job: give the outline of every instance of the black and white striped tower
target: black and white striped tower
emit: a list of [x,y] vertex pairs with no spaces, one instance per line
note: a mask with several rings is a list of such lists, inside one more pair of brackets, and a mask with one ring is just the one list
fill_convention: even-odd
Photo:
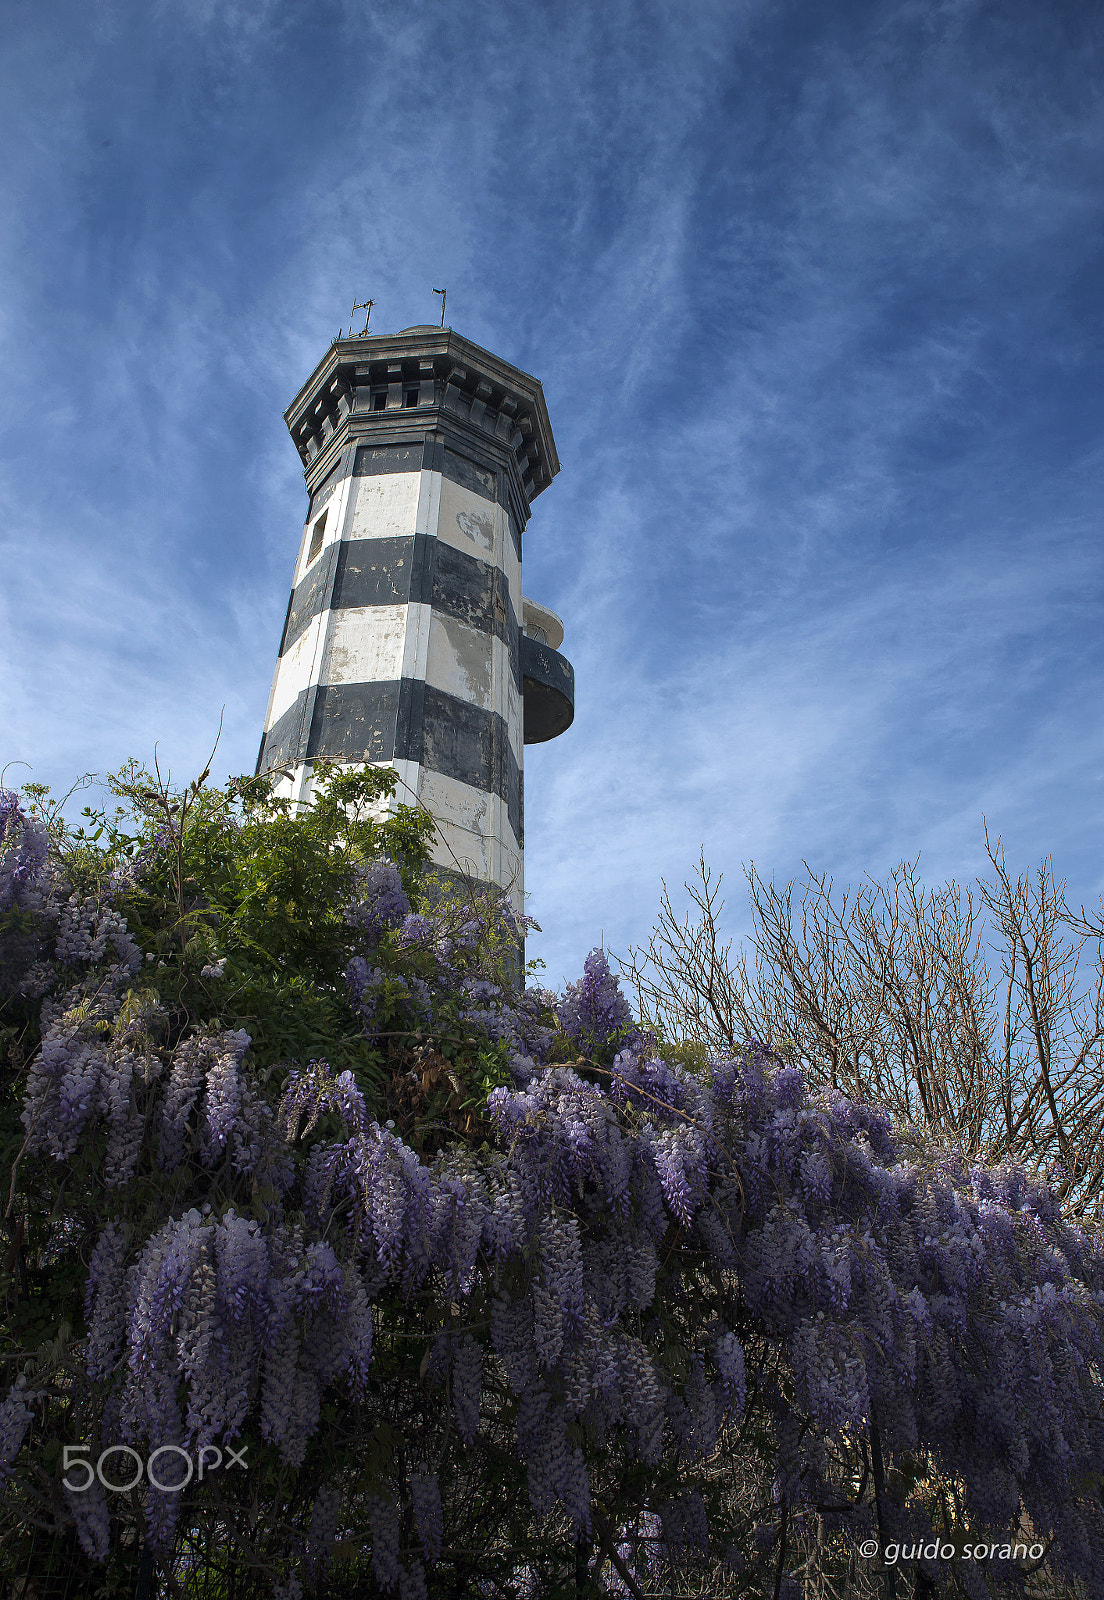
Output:
[[401,333],[336,340],[284,415],[304,464],[309,504],[258,760],[258,771],[280,768],[277,794],[309,800],[315,761],[388,763],[399,772],[398,800],[420,799],[438,822],[436,862],[509,890],[519,910],[523,892],[523,746],[562,734],[573,719],[574,685],[572,666],[559,652],[564,628],[553,612],[522,597],[522,539],[532,502],[560,468],[540,382],[446,328],[414,327]]

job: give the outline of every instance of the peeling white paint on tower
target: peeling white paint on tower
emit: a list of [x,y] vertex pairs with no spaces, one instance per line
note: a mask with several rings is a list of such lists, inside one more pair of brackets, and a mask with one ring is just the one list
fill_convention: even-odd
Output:
[[280,769],[277,794],[308,800],[316,760],[388,763],[399,772],[399,800],[420,799],[439,823],[435,861],[510,890],[520,911],[523,891],[523,746],[563,733],[573,719],[574,671],[559,651],[564,629],[556,615],[522,595],[522,539],[532,501],[560,469],[540,383],[448,329],[417,327],[398,334],[336,340],[284,416],[304,463],[310,501],[258,759],[258,770]]

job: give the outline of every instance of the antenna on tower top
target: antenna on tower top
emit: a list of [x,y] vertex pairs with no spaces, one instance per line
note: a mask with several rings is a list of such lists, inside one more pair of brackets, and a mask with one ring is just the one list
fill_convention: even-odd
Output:
[[442,298],[440,327],[444,329],[445,308],[446,302],[447,290],[434,288],[432,291],[435,294],[439,294]]
[[[368,329],[372,307],[374,304],[374,299],[370,299],[362,303],[353,302],[351,317],[355,317],[355,313],[360,309],[366,309],[366,318],[364,328],[358,337],[364,337],[368,335]],[[352,329],[350,326],[350,335],[352,335]]]

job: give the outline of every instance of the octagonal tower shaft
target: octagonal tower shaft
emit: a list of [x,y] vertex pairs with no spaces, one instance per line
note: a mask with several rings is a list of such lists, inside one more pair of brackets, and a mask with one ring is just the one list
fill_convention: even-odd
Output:
[[523,745],[556,737],[573,720],[573,671],[558,649],[563,629],[555,614],[522,598],[522,537],[533,501],[560,467],[539,382],[447,329],[415,328],[399,334],[336,340],[284,416],[304,464],[309,505],[256,767],[278,771],[277,794],[306,801],[317,761],[389,763],[399,774],[398,800],[423,802],[438,825],[433,857],[440,866],[509,889],[520,910],[523,890]]

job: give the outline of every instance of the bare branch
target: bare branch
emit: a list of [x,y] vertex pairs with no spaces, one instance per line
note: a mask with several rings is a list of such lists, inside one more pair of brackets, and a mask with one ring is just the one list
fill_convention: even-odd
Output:
[[[669,1045],[692,1042],[714,1053],[731,1053],[753,1037],[800,1065],[813,1084],[884,1106],[931,1142],[992,1164],[1010,1158],[1042,1174],[1063,1168],[1059,1192],[1070,1215],[1093,1218],[1104,1210],[1104,920],[1071,915],[1049,859],[1032,874],[1012,878],[999,842],[985,833],[992,879],[962,888],[953,881],[929,891],[918,878],[918,860],[897,865],[882,884],[870,878],[856,890],[837,891],[831,879],[805,866],[805,879],[781,886],[746,867],[753,931],[740,950],[721,935],[721,881],[700,856],[681,917],[664,883],[658,919],[646,947],[631,949],[620,968],[635,994],[637,1017]],[[1083,959],[1091,946],[1091,979],[1082,978]],[[993,981],[991,962],[1000,962],[1000,985]]]

